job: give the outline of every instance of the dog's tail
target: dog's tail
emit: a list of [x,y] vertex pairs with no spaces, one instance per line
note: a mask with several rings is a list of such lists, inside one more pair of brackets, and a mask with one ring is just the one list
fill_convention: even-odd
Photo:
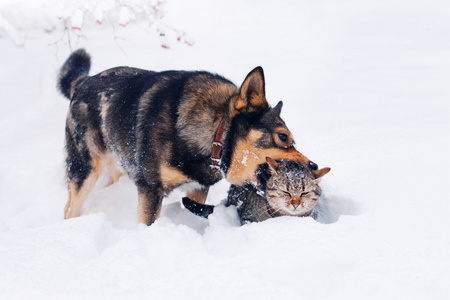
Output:
[[204,218],[208,218],[209,215],[213,213],[214,209],[214,206],[210,205],[202,204],[196,202],[187,197],[183,197],[182,202],[186,209],[190,211],[192,213],[198,216],[200,216]]
[[61,68],[60,73],[58,79],[58,89],[63,95],[69,99],[71,99],[73,95],[75,90],[79,87],[84,80],[79,79],[87,79],[91,64],[91,59],[88,53],[83,49],[79,49],[72,53],[66,61]]

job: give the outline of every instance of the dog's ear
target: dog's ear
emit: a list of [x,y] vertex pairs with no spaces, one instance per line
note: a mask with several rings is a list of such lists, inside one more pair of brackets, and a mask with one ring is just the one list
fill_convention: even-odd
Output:
[[328,173],[330,172],[331,168],[327,167],[317,170],[313,170],[312,172],[316,180],[317,179],[318,179],[322,177]]
[[234,109],[239,112],[251,112],[256,111],[267,108],[268,104],[265,95],[265,83],[263,70],[261,67],[257,67],[249,73],[241,86],[239,92],[239,96],[235,99],[234,104]]
[[265,159],[269,166],[272,173],[276,175],[277,174],[278,166],[279,168],[279,163],[276,162],[276,161],[269,157],[266,157]]
[[279,116],[280,116],[282,107],[283,106],[283,102],[281,101],[279,101],[277,105],[273,108],[274,112]]

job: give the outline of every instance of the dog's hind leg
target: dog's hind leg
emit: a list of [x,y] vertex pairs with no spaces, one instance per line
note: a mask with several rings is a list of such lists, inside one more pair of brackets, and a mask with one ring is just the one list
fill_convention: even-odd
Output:
[[64,211],[65,219],[73,218],[74,217],[78,217],[85,201],[89,194],[91,192],[103,170],[103,166],[102,162],[99,158],[91,159],[91,165],[90,172],[87,176],[82,182],[83,183],[79,183],[74,179],[69,179],[69,198]]
[[119,169],[115,160],[114,157],[110,156],[107,158],[107,162],[106,162],[110,177],[110,179],[107,186],[109,186],[117,182],[119,179],[124,173]]
[[204,188],[194,190],[186,193],[187,197],[194,201],[198,203],[203,204],[205,203],[206,199],[209,189],[209,187],[202,187]]

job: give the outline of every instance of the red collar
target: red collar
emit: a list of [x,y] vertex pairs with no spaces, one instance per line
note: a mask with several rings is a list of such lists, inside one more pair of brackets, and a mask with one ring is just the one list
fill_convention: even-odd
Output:
[[214,167],[220,168],[222,151],[223,142],[224,124],[224,119],[223,117],[220,121],[215,137],[212,147],[212,153],[211,157],[213,164]]

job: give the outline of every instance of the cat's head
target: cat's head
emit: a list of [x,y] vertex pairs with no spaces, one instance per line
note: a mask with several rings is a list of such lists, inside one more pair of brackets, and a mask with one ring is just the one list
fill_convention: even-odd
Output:
[[292,216],[305,216],[310,215],[313,211],[321,194],[321,190],[319,186],[320,178],[327,174],[331,168],[323,168],[319,170],[316,164],[305,166],[297,162],[285,160],[276,161],[266,156],[267,168],[263,171],[267,179],[265,183],[265,192],[268,203],[270,207],[271,213],[277,216],[287,215]]

